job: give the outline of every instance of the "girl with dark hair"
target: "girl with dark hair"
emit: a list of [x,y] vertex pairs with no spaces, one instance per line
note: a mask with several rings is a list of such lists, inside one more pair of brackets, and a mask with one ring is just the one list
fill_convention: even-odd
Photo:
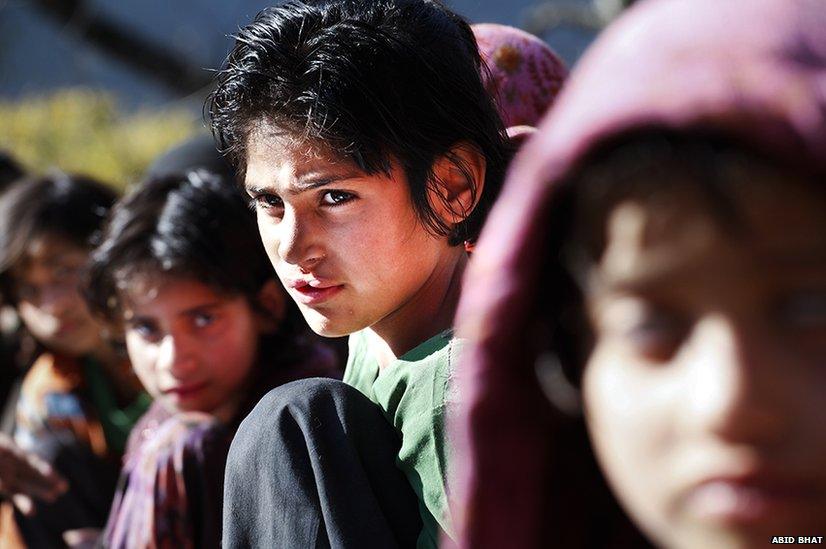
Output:
[[92,244],[116,196],[110,189],[88,178],[57,173],[49,176],[24,179],[11,186],[0,198],[0,288],[6,302],[13,305],[23,325],[37,343],[34,362],[24,378],[16,408],[15,439],[22,449],[36,452],[71,482],[69,492],[51,504],[39,504],[35,516],[16,516],[25,542],[34,547],[61,545],[64,530],[103,525],[110,505],[120,460],[129,430],[149,403],[123,356],[106,340],[104,328],[92,317],[80,293],[80,277]]
[[235,188],[217,176],[202,170],[150,179],[124,198],[114,209],[100,246],[94,251],[88,273],[87,297],[92,307],[123,330],[132,367],[155,401],[131,434],[119,486],[103,538],[106,547],[144,547],[160,545],[179,547],[219,547],[223,472],[228,446],[240,421],[265,392],[285,382],[303,377],[334,373],[332,355],[307,336],[305,324],[276,281],[257,235],[255,220]]
[[638,3],[608,28],[582,58],[552,111],[519,156],[477,248],[457,317],[458,329],[469,341],[459,377],[466,398],[454,434],[461,442],[456,463],[460,547],[641,547],[646,540],[660,548],[753,548],[826,532],[826,254],[826,3],[818,0],[652,0]]
[[454,398],[448,383],[462,343],[452,333],[453,316],[468,255],[462,243],[474,240],[500,186],[510,153],[504,128],[481,77],[482,66],[474,35],[465,20],[433,0],[331,0],[290,2],[264,10],[239,34],[207,106],[215,135],[239,165],[241,178],[257,212],[260,233],[275,270],[313,329],[324,337],[350,335],[350,353],[343,383],[296,383],[269,393],[240,428],[228,460],[224,520],[224,545],[393,547],[400,546],[435,547],[442,531],[452,532],[445,487],[450,446],[444,435],[444,412]]

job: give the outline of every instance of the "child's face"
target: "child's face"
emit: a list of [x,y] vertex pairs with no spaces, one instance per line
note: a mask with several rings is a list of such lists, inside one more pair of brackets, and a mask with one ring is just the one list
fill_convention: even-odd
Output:
[[625,508],[656,542],[667,547],[750,547],[767,545],[774,535],[822,535],[826,530],[826,272],[826,206],[823,195],[798,185],[774,183],[736,192],[736,205],[745,216],[744,233],[736,236],[719,228],[693,194],[676,190],[671,204],[652,205],[641,200],[629,200],[614,207],[607,221],[607,247],[599,265],[593,269],[587,301],[596,343],[584,370],[583,388],[588,426],[601,464]]
[[148,392],[172,411],[199,411],[209,413],[227,422],[233,416],[246,389],[256,356],[259,331],[257,319],[246,297],[218,293],[209,286],[194,280],[174,278],[146,280],[139,276],[137,281],[131,280],[124,313],[127,350],[133,368]]
[[32,242],[23,261],[12,273],[18,298],[17,311],[23,323],[36,339],[49,349],[72,356],[80,356],[95,351],[101,344],[101,327],[92,317],[79,290],[81,272],[88,257],[88,251],[53,235],[45,235]]
[[414,211],[405,176],[396,164],[390,177],[381,174],[367,175],[348,162],[301,150],[261,131],[253,135],[249,142],[245,186],[256,204],[259,227],[264,245],[280,279],[314,331],[324,336],[342,336],[370,326],[379,331],[385,327],[403,329],[411,323],[423,321],[410,311],[432,297],[434,284],[445,271],[444,260],[450,249],[445,239],[432,236],[419,221]]

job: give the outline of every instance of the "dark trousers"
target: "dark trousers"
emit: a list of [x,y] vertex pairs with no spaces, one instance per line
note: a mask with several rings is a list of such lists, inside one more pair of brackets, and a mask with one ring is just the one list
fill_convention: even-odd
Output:
[[225,477],[223,533],[223,547],[228,548],[255,547],[278,548],[377,548],[414,547],[421,528],[417,498],[406,478],[395,463],[401,442],[399,435],[385,418],[380,408],[355,389],[339,381],[323,379],[306,379],[287,384],[268,393],[242,423],[230,448]]

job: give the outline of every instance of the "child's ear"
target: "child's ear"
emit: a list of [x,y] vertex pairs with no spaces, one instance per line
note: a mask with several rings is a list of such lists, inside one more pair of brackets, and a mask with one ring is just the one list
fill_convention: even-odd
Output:
[[269,279],[262,287],[257,296],[259,307],[264,311],[257,314],[258,329],[262,333],[270,333],[276,331],[283,320],[286,313],[287,305],[286,301],[287,297],[284,290],[276,280]]
[[428,190],[428,198],[434,210],[445,223],[455,226],[463,221],[470,215],[480,199],[484,188],[486,168],[486,158],[478,147],[468,142],[462,142],[455,145],[444,155],[440,157],[434,162],[433,169],[434,180],[436,184]]

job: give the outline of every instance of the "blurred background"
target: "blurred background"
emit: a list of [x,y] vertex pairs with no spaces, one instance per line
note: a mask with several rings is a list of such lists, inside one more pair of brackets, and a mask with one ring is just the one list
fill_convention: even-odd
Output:
[[[57,166],[66,171],[88,173],[120,188],[133,182],[157,154],[185,138],[205,131],[201,109],[214,71],[232,46],[231,35],[271,2],[264,0],[0,0],[0,149],[11,153],[28,169],[38,172]],[[598,31],[624,8],[629,0],[453,0],[446,3],[473,22],[496,22],[520,27],[546,40],[572,67]]]

